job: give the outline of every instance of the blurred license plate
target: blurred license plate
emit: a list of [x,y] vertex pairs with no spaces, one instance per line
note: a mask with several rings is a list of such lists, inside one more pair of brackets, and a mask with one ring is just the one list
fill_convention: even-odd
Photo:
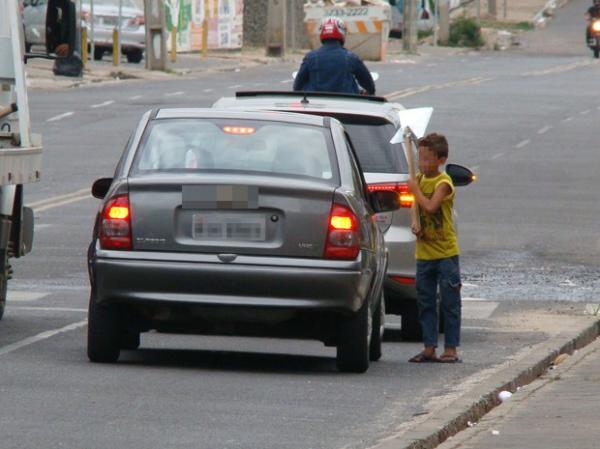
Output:
[[210,240],[229,241],[255,241],[257,242],[266,240],[266,221],[264,215],[252,214],[233,214],[211,213],[193,214],[193,224],[192,235],[194,239],[206,241]]

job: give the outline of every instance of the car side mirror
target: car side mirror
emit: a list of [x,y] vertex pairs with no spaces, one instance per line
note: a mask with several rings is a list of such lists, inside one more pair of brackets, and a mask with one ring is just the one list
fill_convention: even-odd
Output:
[[465,186],[471,183],[476,180],[476,176],[469,168],[456,164],[447,164],[445,170],[447,174],[451,177],[454,186]]
[[48,55],[57,53],[57,49],[62,45],[67,46],[65,54],[60,56],[72,56],[75,49],[77,32],[76,17],[76,8],[75,3],[71,0],[48,0],[46,14],[46,51]]
[[397,192],[393,191],[375,191],[370,193],[371,205],[376,213],[386,212],[390,212],[398,209],[401,207],[400,198]]
[[93,197],[100,199],[104,199],[109,190],[111,185],[113,181],[113,178],[100,178],[95,181],[92,186],[91,192]]

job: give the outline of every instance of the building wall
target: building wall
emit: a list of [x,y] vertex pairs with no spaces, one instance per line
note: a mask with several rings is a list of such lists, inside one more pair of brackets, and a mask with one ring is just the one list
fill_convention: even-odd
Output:
[[[267,11],[268,9],[268,0],[245,0],[244,5],[243,31],[244,35],[244,46],[263,47],[266,41]],[[287,45],[288,49],[295,48],[301,49],[308,48],[308,40],[304,28],[304,12],[303,8],[304,2],[301,0],[287,0]]]

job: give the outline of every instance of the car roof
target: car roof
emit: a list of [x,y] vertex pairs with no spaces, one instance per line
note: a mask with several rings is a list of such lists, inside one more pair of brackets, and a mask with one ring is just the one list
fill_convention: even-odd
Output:
[[265,92],[237,92],[235,97],[223,97],[214,104],[216,108],[252,109],[253,110],[268,109],[280,111],[291,111],[316,113],[364,115],[383,118],[393,123],[399,122],[398,111],[405,108],[399,103],[389,103],[384,98],[378,97],[351,95],[339,95],[328,93],[312,93],[267,91]]
[[289,113],[288,112],[256,111],[244,111],[228,109],[200,108],[164,108],[156,111],[153,119],[174,119],[197,118],[235,119],[256,120],[273,121],[325,127],[328,118],[314,115]]

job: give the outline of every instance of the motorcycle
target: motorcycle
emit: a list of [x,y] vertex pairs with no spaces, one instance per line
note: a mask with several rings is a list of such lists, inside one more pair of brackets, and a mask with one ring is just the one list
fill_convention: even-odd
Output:
[[594,58],[600,58],[600,18],[594,18],[588,26],[588,46],[593,52]]

